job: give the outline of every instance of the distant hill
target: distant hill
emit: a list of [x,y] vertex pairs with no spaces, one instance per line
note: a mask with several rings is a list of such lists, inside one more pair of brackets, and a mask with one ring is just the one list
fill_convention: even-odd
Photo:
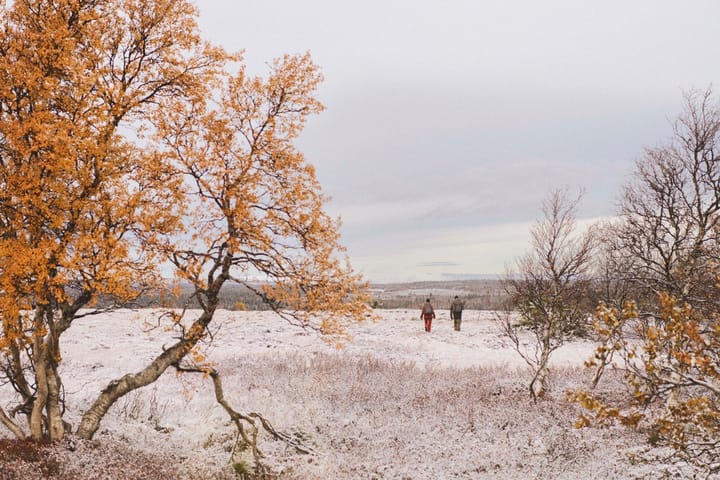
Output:
[[455,295],[464,300],[467,309],[486,310],[496,310],[502,308],[506,297],[499,280],[495,278],[483,279],[443,281],[433,281],[402,283],[380,283],[371,285],[372,303],[373,308],[419,308],[426,298],[430,298],[436,308],[442,309],[447,308]]

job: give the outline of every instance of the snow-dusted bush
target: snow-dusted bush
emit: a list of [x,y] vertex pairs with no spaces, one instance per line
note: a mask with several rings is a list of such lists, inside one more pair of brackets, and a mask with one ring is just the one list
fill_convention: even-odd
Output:
[[[589,385],[590,375],[581,366],[594,350],[591,342],[571,341],[555,353],[548,394],[534,405],[525,390],[531,374],[501,337],[488,312],[468,311],[461,332],[455,332],[445,310],[441,311],[431,334],[426,334],[414,310],[383,311],[383,320],[354,327],[354,340],[340,351],[264,312],[223,312],[215,346],[208,349],[208,358],[217,361],[224,380],[225,398],[244,412],[261,412],[277,429],[312,453],[304,455],[286,443],[261,435],[259,445],[272,472],[269,480],[380,479],[616,479],[692,478],[694,471],[664,464],[667,451],[649,447],[646,433],[618,428],[574,429],[579,407],[565,401],[565,392]],[[230,456],[236,440],[236,429],[214,399],[212,381],[197,376],[164,375],[150,388],[139,390],[112,408],[93,442],[66,442],[53,447],[52,455],[68,468],[65,479],[127,478],[215,480],[236,479]],[[92,386],[105,384],[102,370],[93,367],[111,356],[119,361],[106,366],[120,370],[143,362],[145,357],[168,341],[167,332],[138,333],[132,314],[112,315],[113,343],[101,340],[98,348],[82,347],[98,330],[90,319],[66,339],[73,344],[64,364],[82,375],[66,376],[66,393],[79,405],[92,401]],[[10,476],[9,472],[38,472],[34,462],[9,463],[8,457],[0,454],[0,479],[33,478],[26,473]],[[610,399],[624,395],[625,385],[609,371],[598,393]],[[79,420],[78,411],[68,411],[66,416],[71,423]]]
[[[641,435],[609,430],[577,430],[573,426],[578,410],[564,400],[564,390],[584,381],[583,372],[575,369],[557,369],[555,393],[535,405],[528,398],[524,379],[528,372],[506,367],[490,368],[420,368],[408,363],[381,361],[372,357],[349,360],[339,356],[321,355],[309,360],[298,357],[272,359],[265,364],[244,364],[245,376],[268,381],[254,388],[276,392],[276,397],[291,407],[292,413],[285,411],[285,423],[308,437],[318,453],[306,461],[290,457],[279,460],[302,478],[407,478],[415,480],[442,478],[657,478],[657,469],[644,465],[631,465],[626,453],[632,446],[643,442]],[[265,399],[260,399],[270,419],[276,417]]]

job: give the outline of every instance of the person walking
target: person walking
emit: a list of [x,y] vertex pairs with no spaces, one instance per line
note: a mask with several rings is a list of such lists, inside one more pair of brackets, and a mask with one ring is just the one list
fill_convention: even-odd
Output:
[[464,306],[464,301],[460,300],[458,296],[455,296],[450,308],[450,315],[454,322],[454,331],[460,331],[462,313]]
[[425,329],[426,333],[430,333],[431,329],[432,321],[435,317],[435,313],[433,307],[430,302],[430,299],[428,298],[422,308],[420,318],[424,319]]

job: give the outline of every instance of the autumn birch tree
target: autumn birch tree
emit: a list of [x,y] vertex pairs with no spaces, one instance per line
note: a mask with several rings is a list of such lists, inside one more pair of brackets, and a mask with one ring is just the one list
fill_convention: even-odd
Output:
[[[181,346],[159,354],[162,365],[178,363],[203,337],[217,305],[217,292],[228,279],[253,268],[275,284],[263,294],[282,304],[341,313],[328,319],[358,318],[360,310],[352,295],[355,278],[341,262],[335,224],[322,214],[322,198],[312,170],[290,146],[306,115],[319,111],[319,104],[309,98],[319,78],[311,70],[293,70],[292,64],[309,66],[309,60],[287,60],[267,85],[276,103],[265,102],[266,126],[254,142],[281,142],[276,151],[264,145],[264,162],[253,171],[253,162],[240,163],[240,151],[223,143],[234,136],[246,137],[244,117],[252,116],[257,98],[245,97],[266,87],[258,78],[246,89],[243,75],[233,80],[226,73],[227,61],[240,59],[202,41],[197,31],[195,6],[184,0],[15,0],[10,7],[1,6],[3,35],[0,39],[0,296],[2,374],[21,400],[7,411],[0,407],[0,421],[19,438],[27,434],[19,418],[25,417],[31,437],[59,439],[69,427],[62,420],[62,381],[57,369],[62,359],[61,337],[77,317],[103,312],[96,302],[101,297],[121,304],[137,298],[144,289],[159,285],[158,265],[168,261],[177,268],[179,277],[193,282],[204,313],[182,332]],[[79,434],[90,437],[107,408],[97,407],[108,400],[102,396],[83,418]],[[220,91],[236,95],[233,109],[225,111],[207,101]],[[180,119],[196,124],[197,130],[181,129]],[[135,383],[135,389],[158,376]],[[257,134],[256,123],[247,127]]]

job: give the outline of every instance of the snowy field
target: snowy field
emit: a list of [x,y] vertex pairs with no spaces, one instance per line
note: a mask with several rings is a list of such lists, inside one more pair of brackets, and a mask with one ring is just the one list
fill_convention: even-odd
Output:
[[[643,434],[619,429],[574,429],[572,424],[579,411],[565,400],[565,390],[581,387],[588,377],[581,363],[590,356],[594,345],[585,341],[573,342],[554,353],[551,396],[533,405],[526,390],[530,376],[519,356],[499,334],[490,312],[465,311],[461,333],[454,331],[447,311],[440,311],[430,334],[424,332],[416,310],[379,310],[380,320],[351,327],[352,341],[339,351],[327,344],[316,333],[291,326],[270,312],[217,312],[213,343],[207,349],[208,358],[223,376],[226,397],[236,410],[261,412],[279,430],[286,432],[314,451],[305,455],[267,436],[259,444],[280,479],[529,479],[690,478],[691,471],[646,460],[663,455],[645,447]],[[155,474],[138,474],[136,478],[236,478],[228,465],[235,432],[225,412],[214,401],[211,382],[192,375],[177,376],[169,370],[158,382],[119,401],[104,420],[94,442],[74,444],[75,453],[60,453],[62,458],[75,458],[76,468],[92,471],[93,455],[119,455],[119,459],[102,460],[116,466],[96,467],[103,478],[115,478],[113,471],[129,473],[129,463],[156,463]],[[68,408],[67,419],[76,426],[80,415],[107,382],[138,369],[172,341],[172,334],[162,329],[146,330],[154,311],[125,311],[80,319],[63,337],[63,372]]]

